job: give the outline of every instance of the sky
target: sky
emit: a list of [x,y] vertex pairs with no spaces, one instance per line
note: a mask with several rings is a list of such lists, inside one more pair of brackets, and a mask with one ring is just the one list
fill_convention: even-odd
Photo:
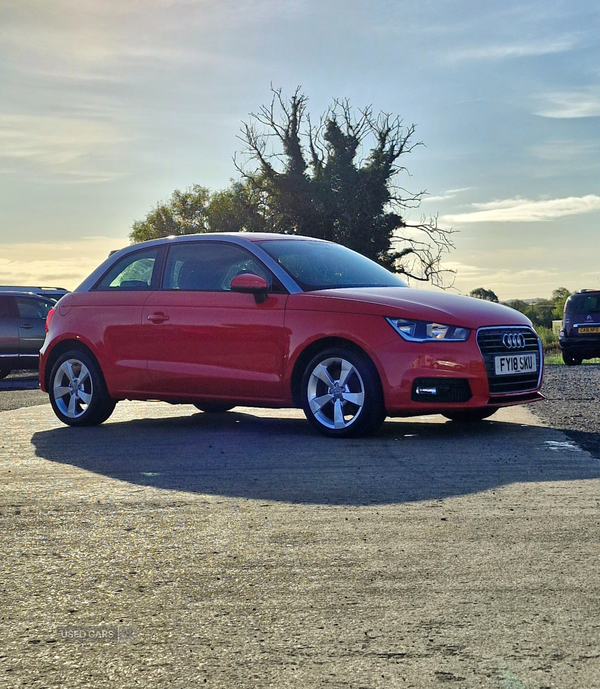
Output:
[[493,290],[501,299],[548,297],[555,288],[600,287],[600,8],[596,0],[83,0],[0,0],[0,284],[57,285],[72,289],[113,250],[128,244],[131,225],[176,190],[199,184],[218,191],[237,178],[232,156],[243,147],[238,137],[243,122],[271,98],[271,85],[289,96],[300,86],[314,120],[337,98],[348,98],[355,109],[369,105],[417,126],[415,139],[424,143],[404,159],[408,172],[397,181],[411,192],[428,191],[420,208],[409,212],[409,222],[437,214],[440,227],[452,228],[455,247],[443,264],[456,272],[454,289],[465,294],[478,286]]

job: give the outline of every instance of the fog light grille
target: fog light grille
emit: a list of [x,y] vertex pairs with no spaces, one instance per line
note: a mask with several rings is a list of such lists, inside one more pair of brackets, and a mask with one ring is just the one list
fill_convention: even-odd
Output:
[[471,399],[472,395],[469,383],[467,379],[450,378],[416,378],[413,383],[411,399],[416,402],[439,403],[457,403],[466,402]]

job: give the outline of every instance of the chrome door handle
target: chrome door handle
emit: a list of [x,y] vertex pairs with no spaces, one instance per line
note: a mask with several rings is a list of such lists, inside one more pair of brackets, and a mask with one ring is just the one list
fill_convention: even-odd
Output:
[[148,320],[154,323],[161,323],[169,320],[169,317],[165,314],[161,312],[157,312],[147,316],[147,320]]
[[31,329],[33,326],[30,324],[22,324],[18,327],[25,329]]

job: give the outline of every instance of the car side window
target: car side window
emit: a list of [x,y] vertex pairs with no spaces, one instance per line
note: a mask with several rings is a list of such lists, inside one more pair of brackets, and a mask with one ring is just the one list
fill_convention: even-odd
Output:
[[0,296],[0,318],[13,318],[17,317],[17,315],[14,303],[14,297],[10,296]]
[[205,241],[201,242],[187,242],[171,246],[167,258],[163,283],[163,289],[168,290],[195,291],[230,291],[232,278],[243,273],[252,273],[263,277],[272,285],[273,279],[271,275],[251,254],[241,247],[230,244]]
[[49,311],[54,305],[53,303],[43,300],[23,298],[17,297],[16,300],[19,317],[25,319],[45,319]]
[[125,256],[107,271],[95,288],[97,290],[125,290],[132,291],[149,290],[151,286],[153,271],[157,260],[158,248],[136,252]]

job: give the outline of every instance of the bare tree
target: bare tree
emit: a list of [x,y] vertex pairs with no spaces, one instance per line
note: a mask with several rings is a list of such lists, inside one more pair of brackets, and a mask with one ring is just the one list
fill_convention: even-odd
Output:
[[415,125],[405,127],[401,119],[386,113],[374,114],[371,105],[355,113],[347,100],[335,100],[316,125],[312,124],[307,108],[308,98],[298,88],[289,99],[284,98],[281,89],[273,89],[271,102],[250,115],[250,122],[243,123],[240,138],[245,147],[234,159],[236,167],[249,187],[259,192],[265,225],[270,231],[319,237],[341,243],[412,279],[443,286],[453,274],[441,266],[442,256],[453,248],[452,230],[439,229],[436,218],[421,217],[415,224],[405,219],[408,212],[419,207],[425,192],[411,193],[396,182],[400,175],[409,173],[400,159],[422,143],[414,141]]

